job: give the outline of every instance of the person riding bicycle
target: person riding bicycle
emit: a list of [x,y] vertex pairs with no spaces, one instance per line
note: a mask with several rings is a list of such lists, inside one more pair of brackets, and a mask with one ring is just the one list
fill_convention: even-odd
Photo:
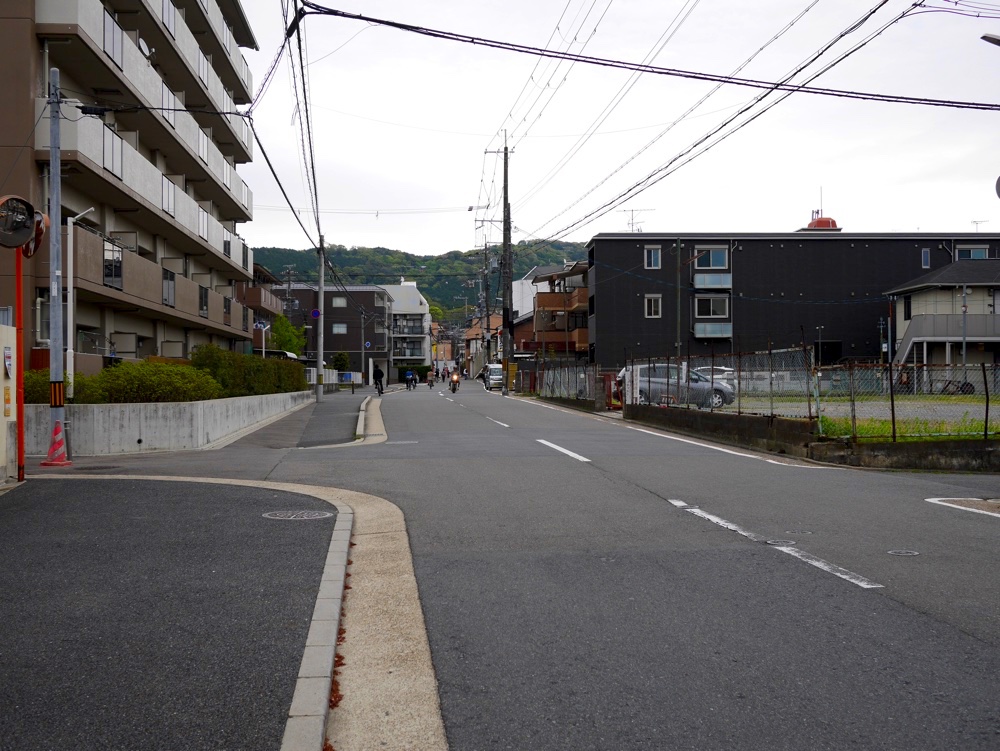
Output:
[[373,371],[373,381],[379,396],[383,395],[383,381],[385,374],[377,364]]
[[408,369],[405,373],[405,379],[407,391],[413,389],[415,385],[414,374],[412,370]]

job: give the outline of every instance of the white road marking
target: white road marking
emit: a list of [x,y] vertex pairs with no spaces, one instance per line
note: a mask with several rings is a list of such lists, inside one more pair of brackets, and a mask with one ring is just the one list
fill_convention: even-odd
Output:
[[736,456],[763,461],[781,466],[808,469],[839,469],[835,467],[829,467],[800,464],[794,464],[783,462],[769,458],[730,449],[720,447],[698,441],[678,437],[641,428],[629,426],[625,426],[627,429],[655,436],[721,452]]
[[873,588],[882,588],[883,586],[857,574],[837,566],[795,547],[781,546],[775,546],[777,550],[787,553],[807,563],[848,581],[860,587],[868,589]]
[[579,455],[557,445],[542,439],[537,439],[537,442],[541,443],[582,462],[591,462],[588,458]]
[[[883,586],[855,573],[817,557],[796,547],[788,546],[773,546],[774,548],[790,555],[863,588],[882,588]],[[767,538],[744,529],[738,525],[697,508],[689,508],[684,501],[668,499],[671,504],[681,509],[739,534],[755,542],[765,542]]]
[[1000,517],[1000,513],[996,513],[978,509],[970,508],[950,503],[947,501],[960,500],[980,500],[982,499],[952,498],[925,498],[926,501],[934,504],[946,506],[950,508],[982,514],[996,517]]
[[503,423],[492,418],[487,417],[487,419],[501,426],[506,428],[510,428],[510,425]]

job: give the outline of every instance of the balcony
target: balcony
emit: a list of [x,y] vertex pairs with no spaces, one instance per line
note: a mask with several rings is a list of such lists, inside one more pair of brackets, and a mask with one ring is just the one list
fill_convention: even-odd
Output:
[[564,351],[567,346],[571,350],[580,351],[589,349],[589,334],[587,328],[578,328],[567,332],[559,330],[536,331],[535,340],[541,347],[548,347],[551,343],[558,351]]
[[[199,292],[202,287],[192,280],[178,275],[172,279],[173,306],[164,305],[164,268],[126,249],[112,256],[119,262],[109,265],[106,261],[105,247],[111,244],[93,233],[75,227],[74,231],[75,281],[78,303],[82,306],[91,303],[110,309],[130,310],[146,318],[157,320],[166,320],[179,325],[197,324],[219,335],[246,339],[241,326],[243,306],[233,300],[227,316],[224,296],[213,291]],[[227,319],[238,322],[235,328]]]
[[695,273],[693,282],[695,289],[732,289],[732,273]]
[[[36,0],[37,35],[42,39],[60,40],[60,44],[50,44],[50,64],[71,71],[77,79],[87,81],[87,87],[106,100],[157,107],[161,102],[161,78],[137,47],[140,38],[156,52],[156,63],[172,90],[186,92],[185,106],[192,110],[202,108],[208,111],[198,115],[200,127],[217,129],[216,141],[226,148],[226,154],[238,163],[251,161],[253,152],[249,130],[243,118],[235,113],[235,106],[220,78],[204,56],[194,35],[179,13],[175,15],[173,36],[169,34],[162,20],[162,2],[158,0],[120,0],[115,6],[123,27],[106,12],[100,0]],[[106,29],[113,41],[107,42]]]
[[727,339],[732,338],[732,327],[734,325],[730,322],[715,322],[709,323],[705,322],[701,323],[694,323],[694,337],[697,339],[705,339],[722,338]]
[[[161,235],[176,248],[189,253],[202,252],[204,261],[213,268],[220,269],[238,278],[252,278],[252,254],[241,240],[238,256],[230,246],[231,258],[226,255],[226,230],[220,222],[205,213],[196,201],[181,191],[162,173],[133,147],[104,126],[99,119],[84,117],[77,121],[63,120],[61,130],[63,185],[87,195],[99,196],[117,210],[135,212],[137,224],[142,224],[150,232]],[[47,163],[49,158],[49,128],[38,128],[35,132],[36,161]],[[39,114],[45,106],[44,100],[36,100]]]
[[266,312],[272,315],[279,315],[283,314],[283,301],[266,288],[258,287],[250,287],[237,294],[238,301],[247,307],[255,311],[262,312]]
[[588,288],[577,288],[566,293],[560,292],[540,292],[536,293],[535,310],[552,310],[572,312],[587,310],[589,293]]

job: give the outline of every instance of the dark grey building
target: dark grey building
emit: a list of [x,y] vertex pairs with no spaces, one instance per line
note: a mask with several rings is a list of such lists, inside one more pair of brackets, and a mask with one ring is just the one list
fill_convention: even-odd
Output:
[[[957,260],[1000,258],[1000,237],[975,233],[843,233],[832,220],[821,218],[802,231],[783,233],[645,233],[596,235],[588,245],[589,289],[589,345],[591,361],[606,367],[622,365],[626,358],[720,354],[815,345],[824,365],[847,359],[878,361],[891,334],[889,290]],[[890,343],[883,354],[888,358],[894,348]]]

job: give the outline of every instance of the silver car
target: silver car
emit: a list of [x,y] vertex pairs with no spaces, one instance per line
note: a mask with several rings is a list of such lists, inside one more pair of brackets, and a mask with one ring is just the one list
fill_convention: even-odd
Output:
[[713,381],[696,371],[682,372],[678,378],[678,367],[672,364],[657,363],[650,365],[637,365],[633,371],[623,368],[618,377],[633,396],[634,403],[642,404],[665,405],[675,403],[691,404],[716,409],[735,402],[735,392],[732,386],[720,380]]

